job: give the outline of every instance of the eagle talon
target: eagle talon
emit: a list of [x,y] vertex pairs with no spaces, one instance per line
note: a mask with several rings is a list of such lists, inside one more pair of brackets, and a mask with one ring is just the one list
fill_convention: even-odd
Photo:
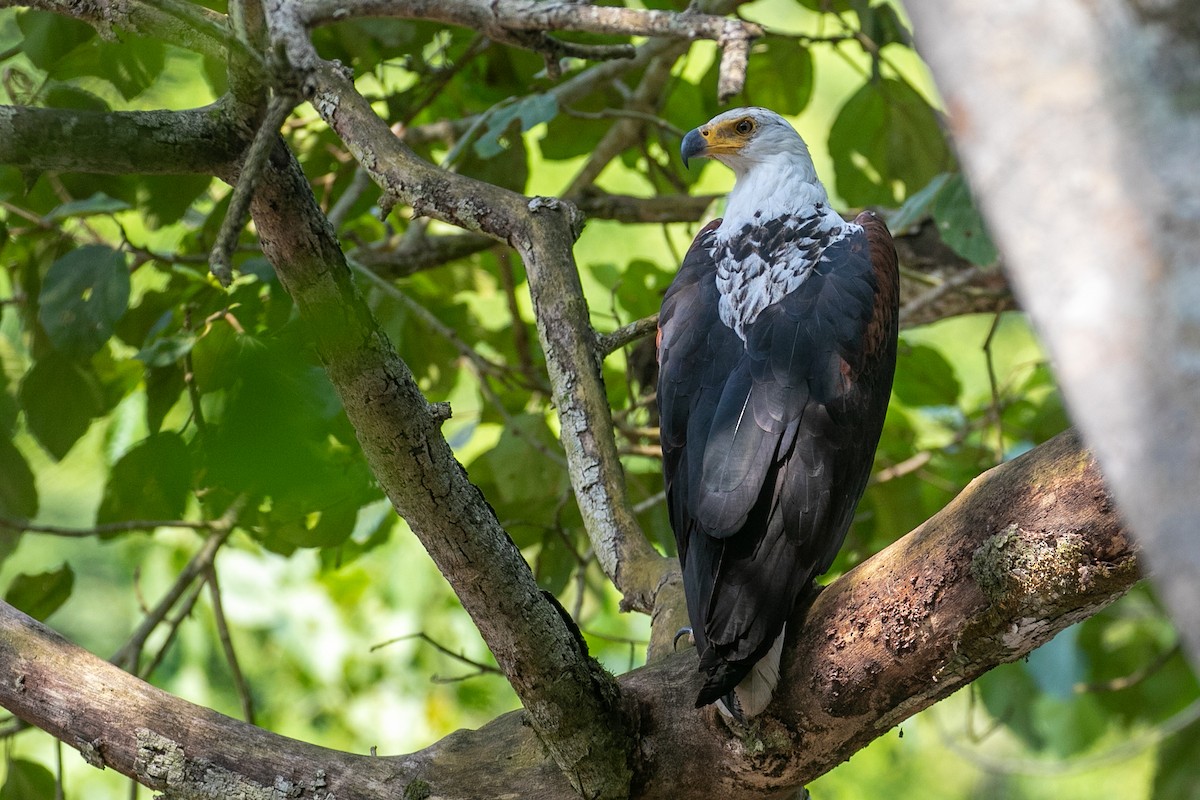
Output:
[[735,692],[732,690],[725,695],[721,699],[717,700],[715,704],[720,713],[728,719],[743,726],[747,724],[747,719]]
[[678,641],[686,635],[689,639],[689,643],[694,646],[695,642],[693,630],[691,627],[683,626],[675,634],[673,638],[673,650],[677,650]]

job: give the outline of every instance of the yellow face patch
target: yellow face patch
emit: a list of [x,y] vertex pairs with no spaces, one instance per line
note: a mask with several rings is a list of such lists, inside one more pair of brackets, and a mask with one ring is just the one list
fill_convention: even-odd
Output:
[[716,155],[739,152],[755,132],[757,124],[753,118],[747,116],[704,125],[697,130],[705,143],[704,155]]

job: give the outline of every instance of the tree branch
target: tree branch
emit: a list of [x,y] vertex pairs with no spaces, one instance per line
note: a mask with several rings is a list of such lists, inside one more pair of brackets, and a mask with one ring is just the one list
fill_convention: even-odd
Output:
[[598,368],[595,334],[591,326],[572,250],[580,218],[568,203],[524,196],[439,169],[415,156],[388,128],[342,74],[327,66],[315,74],[313,105],[387,195],[410,204],[418,215],[430,216],[510,244],[524,260],[560,422],[571,480],[586,528],[602,568],[626,598],[627,607],[648,611],[666,560],[657,554],[640,530],[630,509],[612,428],[611,414]]
[[[847,758],[867,742],[998,664],[1019,659],[1063,628],[1095,612],[1127,590],[1138,578],[1133,550],[1092,459],[1069,432],[981,476],[941,513],[826,588],[791,624],[779,698],[750,731],[732,731],[711,711],[691,708],[700,681],[694,651],[675,654],[620,678],[621,687],[640,723],[633,798],[784,797]],[[511,797],[574,799],[575,793],[547,759],[518,714],[507,714],[476,732],[461,731],[409,757],[374,758],[341,753],[280,737],[170,696],[94,657],[6,605],[0,605],[0,704],[113,769],[180,798],[230,796],[235,788],[249,797],[269,797],[273,787],[311,791],[314,797],[358,800],[421,790],[448,800]]]
[[[244,151],[245,142],[225,116],[223,103],[202,108],[179,111],[102,112],[0,106],[0,163],[36,170],[114,174],[220,174],[228,172]],[[46,147],[46,141],[69,142],[70,146]]]
[[[260,179],[251,210],[266,253],[313,334],[319,353],[355,431],[374,475],[456,592],[523,703],[539,739],[581,794],[600,798],[627,796],[632,740],[615,683],[589,655],[577,630],[554,600],[540,591],[530,570],[477,488],[472,485],[439,430],[446,410],[427,404],[410,372],[375,323],[354,284],[331,227],[320,212],[298,163],[280,146]],[[368,106],[366,112],[398,147],[402,147]],[[414,176],[400,173],[410,187]],[[443,174],[426,164],[427,174]]]
[[[472,28],[497,41],[541,52],[556,60],[563,55],[599,54],[594,48],[579,52],[578,46],[543,35],[548,31],[572,31],[624,36],[651,36],[685,40],[708,39],[716,41],[723,50],[718,87],[722,102],[740,91],[744,83],[750,42],[764,34],[760,26],[753,23],[697,12],[681,13],[573,3],[548,3],[531,0],[318,0],[302,4],[277,2],[267,7],[274,40],[284,48],[293,67],[305,73],[315,70],[320,62],[308,38],[309,27],[364,16],[423,19]],[[598,51],[604,57],[632,57],[633,49]]]

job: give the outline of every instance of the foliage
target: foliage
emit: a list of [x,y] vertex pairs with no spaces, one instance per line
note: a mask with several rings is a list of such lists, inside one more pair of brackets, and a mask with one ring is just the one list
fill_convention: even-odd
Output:
[[[284,733],[350,749],[407,750],[514,705],[509,687],[474,664],[490,664],[485,647],[403,523],[396,525],[291,303],[247,231],[236,256],[240,275],[228,292],[207,275],[207,254],[228,205],[228,189],[209,177],[24,173],[0,166],[0,430],[0,528],[0,583],[7,599],[100,652],[115,651],[199,547],[196,531],[162,524],[177,519],[198,530],[240,507],[236,530],[218,560],[223,601],[261,723]],[[361,290],[428,397],[454,407],[443,432],[547,590],[559,596],[608,668],[621,672],[641,662],[647,621],[618,614],[616,594],[593,562],[566,474],[522,266],[509,252],[494,247],[382,286],[361,269]],[[1157,746],[1147,732],[1193,707],[1200,690],[1174,646],[1174,633],[1145,588],[1117,606],[1062,635],[1028,662],[999,669],[938,713],[941,724],[985,730],[947,766],[939,725],[926,714],[823,780],[824,796],[881,794],[910,779],[926,797],[1083,795],[1093,778],[1058,778],[1040,786],[1019,777],[1023,765],[1069,764],[1143,737],[1130,774],[1103,773],[1125,795],[1187,798],[1197,776],[1193,728]],[[932,217],[945,244],[970,262],[988,266],[997,257],[941,131],[938,112],[899,10],[887,3],[762,0],[741,10],[773,31],[752,52],[744,101],[768,105],[797,118],[839,207],[882,206],[899,232]],[[445,120],[475,120],[462,138],[415,137],[419,155],[472,176],[530,194],[560,194],[589,159],[625,98],[609,83],[569,105],[558,102],[539,56],[486,42],[467,29],[385,20],[325,27],[314,34],[320,54],[354,66],[358,86],[390,119],[413,130]],[[894,396],[870,489],[833,574],[843,572],[928,518],[984,469],[1042,442],[1068,424],[1052,375],[1021,314],[953,318],[903,333]],[[195,107],[226,90],[223,66],[153,38],[106,40],[82,23],[41,10],[0,11],[5,103],[92,110]],[[595,327],[605,332],[654,312],[697,223],[641,226],[595,219],[575,248]],[[715,113],[716,49],[699,43],[677,64],[657,110],[668,126],[650,125],[601,174],[602,190],[640,196],[726,190],[731,177],[720,167],[682,173],[670,127],[691,128]],[[285,130],[324,209],[345,205],[340,240],[359,264],[381,264],[407,240],[453,232],[395,211],[381,218],[377,190],[362,190],[351,154],[313,114],[300,109]],[[604,374],[638,521],[662,550],[671,552],[654,436],[653,353],[644,339],[607,359]],[[145,654],[157,683],[230,714],[240,701],[214,632],[214,608],[200,600],[195,618],[151,639]],[[10,756],[0,797],[49,798],[55,787],[44,746],[21,743],[40,763]],[[417,631],[464,655],[460,662],[411,637],[373,653],[369,645]],[[86,539],[56,539],[28,529],[30,523],[95,529]],[[89,771],[78,778],[89,798],[127,793]],[[972,763],[985,748],[1000,768]]]

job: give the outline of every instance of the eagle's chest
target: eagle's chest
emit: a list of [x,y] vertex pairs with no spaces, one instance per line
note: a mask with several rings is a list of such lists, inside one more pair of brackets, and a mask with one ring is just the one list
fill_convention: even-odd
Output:
[[832,222],[825,208],[818,206],[810,214],[782,216],[764,222],[756,218],[742,225],[723,239],[719,231],[713,236],[710,252],[716,266],[715,281],[718,294],[718,309],[721,321],[745,341],[747,329],[764,310],[796,290],[818,266],[825,248],[845,235],[845,227],[840,218]]

